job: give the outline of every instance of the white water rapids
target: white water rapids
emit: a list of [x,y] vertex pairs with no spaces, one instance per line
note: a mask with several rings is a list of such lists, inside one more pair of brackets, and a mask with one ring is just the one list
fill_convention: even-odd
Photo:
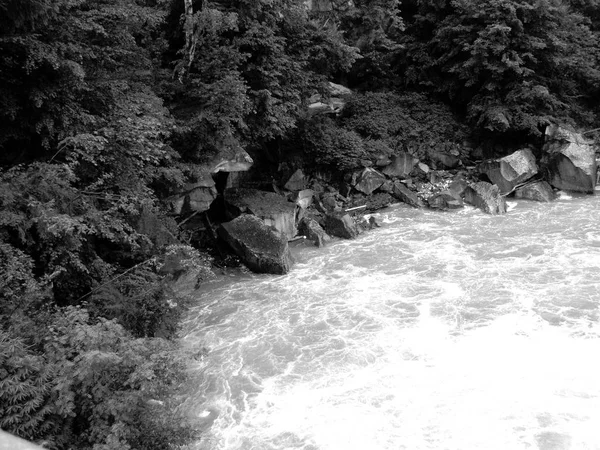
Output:
[[336,241],[322,249],[301,245],[293,249],[296,265],[287,276],[258,275],[236,272],[204,286],[197,294],[197,303],[185,325],[185,345],[207,347],[208,353],[195,370],[196,386],[186,405],[193,415],[206,422],[207,429],[196,448],[204,450],[253,450],[546,449],[600,449],[600,196],[564,196],[550,204],[511,200],[508,215],[490,216],[472,208],[446,213],[395,206],[378,215],[384,226],[350,241]]

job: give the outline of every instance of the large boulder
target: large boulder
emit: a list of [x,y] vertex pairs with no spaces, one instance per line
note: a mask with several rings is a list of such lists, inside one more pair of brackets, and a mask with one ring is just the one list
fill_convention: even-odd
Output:
[[454,169],[458,167],[460,163],[460,159],[456,156],[445,152],[445,151],[434,150],[430,150],[428,153],[429,158],[436,168],[441,169]]
[[549,202],[555,200],[557,196],[548,182],[544,181],[536,181],[538,182],[531,183],[519,188],[515,192],[515,197],[518,198],[531,200],[543,202]]
[[210,161],[208,164],[209,171],[212,173],[225,172],[233,172],[248,171],[253,164],[253,160],[245,150],[239,147],[233,146],[224,146]]
[[485,212],[493,215],[506,213],[506,203],[505,199],[501,194],[498,186],[482,181],[471,185],[466,188],[464,193],[466,202],[479,208]]
[[325,229],[330,235],[347,239],[352,239],[359,235],[359,230],[352,217],[348,214],[328,214],[325,218]]
[[220,236],[252,271],[263,273],[284,274],[289,272],[293,262],[287,239],[284,235],[266,224],[256,216],[248,214],[242,214],[231,221],[222,224],[218,231]]
[[478,167],[478,171],[485,174],[493,184],[497,185],[502,193],[506,193],[510,192],[519,184],[529,179],[539,172],[534,155],[529,149],[521,149],[509,155],[499,159],[482,163]]
[[299,223],[298,227],[299,231],[299,234],[314,242],[317,247],[321,247],[325,245],[325,243],[331,240],[330,236],[329,236],[317,221],[313,219],[308,217],[304,217]]
[[371,168],[366,168],[356,177],[356,181],[354,187],[357,191],[361,192],[367,195],[369,195],[378,188],[386,181],[386,177],[382,174],[376,170]]
[[382,169],[382,173],[386,175],[391,178],[396,177],[400,178],[404,178],[408,176],[418,161],[411,155],[406,152],[401,152],[391,156],[390,159],[391,163]]
[[291,200],[301,208],[306,209],[313,204],[314,196],[314,191],[310,189],[305,189],[292,193]]
[[297,234],[296,223],[299,212],[299,206],[293,203],[289,202],[283,197],[275,193],[250,189],[240,189],[227,189],[224,194],[225,208],[227,216],[232,219],[242,214],[252,214],[263,220],[266,225],[272,226],[277,230],[285,235],[288,240],[293,238]]
[[214,179],[209,171],[203,171],[186,183],[179,194],[173,196],[167,199],[171,207],[171,211],[176,214],[195,212],[203,212],[208,210],[213,202],[217,197],[217,191]]
[[593,193],[596,185],[596,172],[597,168],[595,156],[595,148],[592,141],[586,139],[580,134],[555,125],[547,126],[545,137],[543,162],[547,170],[549,183],[558,189],[589,193]]
[[397,181],[393,184],[392,195],[399,200],[414,207],[419,208],[424,206],[423,203],[418,196],[417,193],[411,190],[401,182]]

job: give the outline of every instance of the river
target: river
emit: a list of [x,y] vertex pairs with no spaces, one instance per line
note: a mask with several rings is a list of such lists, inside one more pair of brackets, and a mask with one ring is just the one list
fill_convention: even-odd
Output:
[[284,276],[258,275],[234,271],[202,287],[184,328],[186,346],[206,346],[209,354],[193,369],[196,383],[185,407],[209,427],[196,447],[203,450],[283,450],[556,449],[600,449],[600,196],[563,195],[551,204],[510,200],[507,215],[491,216],[471,208],[445,213],[394,206],[377,215],[384,225],[351,241],[336,241],[322,249],[301,245],[292,248],[297,262],[290,274]]

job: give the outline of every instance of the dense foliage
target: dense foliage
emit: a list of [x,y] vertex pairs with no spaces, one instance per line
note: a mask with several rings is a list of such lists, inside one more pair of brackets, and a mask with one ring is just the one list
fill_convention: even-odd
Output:
[[[445,149],[486,141],[521,144],[536,140],[546,125],[559,120],[580,128],[599,128],[600,64],[600,2],[596,0],[313,0],[0,0],[0,428],[56,449],[168,449],[190,442],[195,433],[193,425],[175,414],[177,391],[185,382],[186,359],[174,338],[187,301],[172,291],[171,279],[189,267],[202,279],[208,276],[208,259],[186,244],[166,200],[183,189],[218,152],[246,148],[260,166],[265,160],[274,168],[292,157],[311,168],[349,171],[404,150],[420,157],[428,148]],[[330,101],[329,80],[354,89],[342,112],[311,115],[307,105],[316,100]]]

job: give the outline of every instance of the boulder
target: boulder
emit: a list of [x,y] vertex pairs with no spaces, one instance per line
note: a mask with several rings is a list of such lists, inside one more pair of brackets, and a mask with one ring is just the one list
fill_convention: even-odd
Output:
[[439,151],[434,150],[430,150],[428,153],[429,158],[434,164],[436,168],[445,169],[453,169],[459,166],[460,160],[457,156],[447,153]]
[[356,190],[365,194],[369,195],[383,184],[386,180],[385,176],[376,170],[371,168],[365,168],[358,176],[354,185],[353,185]]
[[414,207],[424,207],[422,202],[417,195],[417,193],[411,190],[402,183],[398,181],[396,181],[393,186],[392,195],[399,200]]
[[217,191],[215,187],[197,187],[191,191],[185,196],[185,200],[184,204],[183,209],[188,211],[199,212],[207,211],[210,207],[212,203],[217,197]]
[[374,211],[388,207],[392,202],[393,200],[391,195],[387,193],[379,193],[369,196],[367,199],[366,205],[366,209],[370,211]]
[[382,169],[382,173],[392,178],[394,177],[403,178],[408,176],[413,169],[415,165],[418,161],[411,155],[405,152],[400,152],[400,153],[390,156],[391,163]]
[[284,235],[266,224],[258,217],[248,214],[242,214],[231,221],[222,224],[219,229],[219,235],[234,251],[251,270],[261,273],[284,274],[289,272],[293,262],[287,239]]
[[290,191],[300,191],[306,188],[307,183],[307,179],[301,169],[297,169],[288,180],[285,184],[284,188]]
[[538,169],[535,158],[530,149],[521,149],[509,155],[499,159],[482,163],[478,167],[478,171],[485,174],[493,184],[497,185],[502,193],[506,193],[510,192],[519,184],[529,179],[538,173]]
[[498,186],[482,181],[471,185],[466,188],[464,193],[466,202],[479,208],[485,212],[493,215],[506,213],[506,203],[505,199],[501,194]]
[[462,198],[466,189],[468,185],[467,181],[463,178],[461,177],[457,177],[449,184],[448,189],[452,194],[456,197]]
[[294,193],[291,197],[292,201],[301,208],[304,209],[308,208],[309,206],[313,204],[314,191],[310,189],[304,189]]
[[253,161],[249,154],[244,150],[238,147],[227,147],[222,150],[209,162],[208,166],[211,173],[248,171],[253,164]]
[[589,193],[593,193],[596,185],[596,172],[597,168],[595,156],[595,148],[592,141],[586,139],[580,134],[555,125],[547,126],[545,134],[545,143],[543,149],[544,154],[543,162],[547,170],[549,183],[558,189]]
[[330,235],[347,239],[352,239],[358,236],[359,232],[358,228],[353,219],[349,214],[327,214],[325,218],[325,229]]
[[298,227],[299,231],[299,234],[304,236],[308,239],[314,242],[317,247],[321,247],[325,245],[325,243],[331,240],[331,238],[319,224],[316,220],[308,217],[304,217],[299,223]]
[[427,199],[427,202],[430,208],[435,209],[441,210],[458,209],[463,207],[463,201],[459,196],[449,190],[445,190],[441,192],[436,194],[435,194]]
[[543,202],[549,202],[555,200],[557,196],[548,182],[544,181],[537,181],[517,189],[515,192],[515,197],[518,198],[531,200]]
[[263,220],[266,225],[272,226],[278,231],[284,234],[287,239],[291,239],[297,234],[296,223],[300,209],[296,204],[289,202],[283,197],[275,193],[250,189],[227,189],[224,194],[225,208],[226,215],[232,219],[242,214],[252,214]]

